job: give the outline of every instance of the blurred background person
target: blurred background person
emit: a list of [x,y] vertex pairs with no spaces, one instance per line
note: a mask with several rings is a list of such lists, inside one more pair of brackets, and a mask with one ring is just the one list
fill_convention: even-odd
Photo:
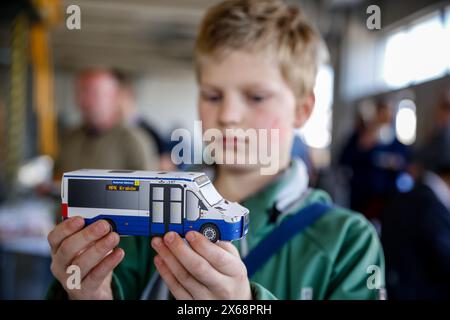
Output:
[[[412,191],[399,195],[382,215],[382,243],[384,248],[386,261],[386,280],[389,299],[450,299],[450,126],[448,122],[434,134],[428,144],[419,154],[417,160],[420,166],[425,169],[417,181]],[[440,109],[445,103],[440,105],[437,113],[442,113]]]
[[5,106],[0,96],[0,150],[0,205],[6,198],[6,192],[4,184],[4,165],[1,160],[2,160],[4,151],[5,141],[5,137],[3,125],[5,116]]
[[383,101],[378,101],[375,105],[373,111],[363,111],[364,115],[359,115],[355,130],[346,144],[340,158],[340,164],[347,169],[350,186],[350,209],[361,212],[369,219],[378,219],[380,213],[391,197],[398,191],[397,182],[400,173],[404,172],[407,167],[410,149],[396,138],[391,107]]
[[[450,132],[450,88],[442,92],[439,96],[439,100],[437,104],[435,120],[436,125],[433,131],[431,140],[429,144],[432,151],[436,157],[439,157],[440,152],[439,147],[444,146],[441,141],[447,139]],[[436,144],[435,146],[432,144]]]
[[156,144],[149,139],[140,129],[124,125],[119,103],[120,91],[120,83],[114,73],[109,70],[97,69],[86,69],[79,74],[76,81],[76,98],[82,118],[82,125],[68,131],[62,136],[60,155],[56,163],[56,171],[59,175],[66,171],[84,168],[139,170],[146,170],[157,169],[159,164]]
[[146,134],[152,145],[156,145],[159,158],[159,170],[170,171],[177,170],[171,159],[171,143],[156,130],[144,117],[140,115],[137,109],[136,104],[135,92],[133,86],[132,81],[126,73],[115,68],[114,73],[120,84],[119,107],[125,124],[130,126],[139,128]]

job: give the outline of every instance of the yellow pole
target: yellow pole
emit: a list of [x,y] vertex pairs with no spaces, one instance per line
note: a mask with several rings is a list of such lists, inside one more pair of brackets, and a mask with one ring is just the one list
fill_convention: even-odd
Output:
[[7,108],[7,126],[6,133],[7,139],[5,169],[6,173],[6,178],[8,182],[13,182],[23,156],[24,137],[25,127],[26,92],[27,74],[27,39],[28,19],[26,13],[20,13],[13,22],[11,36],[11,59],[9,101]]
[[53,70],[51,62],[51,57],[48,42],[48,34],[44,25],[40,23],[32,26],[30,32],[30,45],[33,70],[33,90],[34,88],[33,105],[37,116],[38,140],[39,150],[40,154],[48,155],[55,159],[58,151],[57,148],[58,144],[57,139],[57,123],[54,100],[53,81]]

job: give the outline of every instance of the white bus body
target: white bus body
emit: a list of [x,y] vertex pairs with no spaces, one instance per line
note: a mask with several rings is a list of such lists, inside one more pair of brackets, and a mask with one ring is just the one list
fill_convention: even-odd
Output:
[[85,220],[87,225],[101,219],[107,220],[112,226],[115,231],[122,235],[153,236],[162,235],[169,231],[174,231],[183,236],[189,231],[193,230],[203,233],[210,241],[225,240],[235,240],[245,236],[248,230],[248,209],[237,203],[230,202],[222,198],[209,179],[204,173],[192,172],[169,172],[114,170],[83,169],[75,171],[64,173],[61,186],[62,212],[63,218],[82,216]]

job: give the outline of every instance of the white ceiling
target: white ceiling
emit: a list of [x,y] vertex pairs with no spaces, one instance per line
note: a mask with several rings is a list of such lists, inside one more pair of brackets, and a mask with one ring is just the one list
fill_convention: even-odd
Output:
[[68,5],[75,4],[81,8],[81,30],[68,30],[65,25],[65,21],[52,32],[51,40],[53,51],[53,58],[57,68],[77,68],[95,65],[119,67],[131,71],[139,71],[145,69],[166,68],[181,63],[190,63],[192,59],[193,40],[200,20],[205,9],[215,1],[208,0],[179,0],[175,1],[149,0],[65,0],[63,5],[65,9]]
[[[72,4],[78,4],[81,10],[81,30],[68,30],[65,25],[65,21],[52,32],[51,40],[55,65],[58,69],[71,69],[92,66],[114,66],[133,72],[139,72],[144,70],[167,69],[175,69],[180,65],[185,66],[192,63],[193,44],[200,19],[207,8],[220,0],[67,0],[63,0],[63,9]],[[357,3],[362,0],[325,0],[319,1],[301,0],[289,2],[300,2],[309,16],[319,16],[318,9],[336,7],[340,3],[344,5]],[[320,13],[321,21],[325,22],[328,20]]]

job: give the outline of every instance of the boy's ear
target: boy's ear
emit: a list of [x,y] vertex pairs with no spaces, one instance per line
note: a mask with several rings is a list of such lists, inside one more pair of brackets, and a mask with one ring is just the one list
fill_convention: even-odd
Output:
[[294,128],[298,128],[302,127],[309,118],[311,115],[314,108],[315,102],[315,94],[312,92],[305,96],[300,100],[299,101],[296,107],[294,123]]

